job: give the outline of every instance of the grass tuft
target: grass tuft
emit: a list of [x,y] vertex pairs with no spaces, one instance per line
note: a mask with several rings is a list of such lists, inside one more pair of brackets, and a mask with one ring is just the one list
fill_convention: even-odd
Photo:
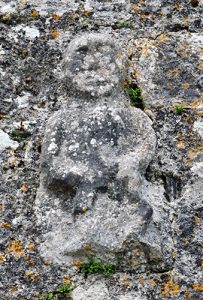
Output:
[[115,267],[110,263],[104,264],[106,263],[101,262],[100,260],[95,258],[91,258],[88,262],[82,264],[79,271],[85,275],[86,278],[89,274],[98,273],[102,274],[106,276],[111,276],[114,272]]

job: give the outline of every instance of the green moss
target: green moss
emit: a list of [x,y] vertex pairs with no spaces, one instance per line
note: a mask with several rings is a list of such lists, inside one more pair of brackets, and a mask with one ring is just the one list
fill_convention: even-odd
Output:
[[186,107],[185,104],[181,103],[178,103],[174,105],[176,113],[179,115],[181,115],[184,111]]
[[28,132],[23,130],[18,129],[14,129],[10,134],[11,138],[14,140],[19,142],[24,141],[26,144],[27,140],[26,139],[32,135]]
[[131,105],[141,109],[144,109],[143,99],[141,90],[138,86],[134,85],[136,86],[130,86],[125,89],[125,91],[128,95],[130,99],[130,103]]
[[121,20],[116,23],[116,27],[117,29],[126,28],[134,29],[134,26],[132,22],[128,20]]
[[80,272],[84,274],[86,278],[89,274],[98,273],[102,274],[106,276],[111,276],[114,272],[115,267],[110,263],[104,264],[106,263],[101,262],[100,260],[95,258],[91,258],[87,263],[83,263],[80,268]]
[[51,291],[51,293],[47,293],[44,297],[40,298],[40,300],[54,300],[54,295]]
[[65,284],[61,286],[57,289],[57,293],[61,295],[66,296],[70,295],[71,291],[72,293],[73,287],[70,285],[72,284]]
[[46,295],[39,299],[42,300],[50,300],[59,299],[57,300],[62,299],[60,300],[65,299],[71,299],[71,296],[70,295],[73,289],[72,285],[70,284],[66,284],[59,286],[57,290],[52,292],[48,292]]

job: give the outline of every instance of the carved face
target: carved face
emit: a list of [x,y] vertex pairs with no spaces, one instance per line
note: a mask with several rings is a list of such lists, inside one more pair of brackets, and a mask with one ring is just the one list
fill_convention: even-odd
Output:
[[118,53],[116,53],[115,45],[110,41],[99,35],[94,35],[92,39],[90,34],[88,38],[81,38],[76,40],[71,43],[68,48],[64,59],[63,66],[64,76],[68,79],[67,84],[71,84],[71,88],[83,94],[88,94],[92,96],[92,97],[96,96],[109,95],[118,85],[121,79],[121,73],[118,65],[119,61],[116,57]]

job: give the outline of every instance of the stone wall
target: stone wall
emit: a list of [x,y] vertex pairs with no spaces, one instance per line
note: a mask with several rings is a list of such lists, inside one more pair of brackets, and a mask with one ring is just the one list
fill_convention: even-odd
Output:
[[[60,298],[56,291],[59,286],[70,283],[74,289],[71,296],[73,300],[85,299],[112,300],[179,299],[200,299],[202,290],[202,196],[203,171],[202,70],[202,20],[203,0],[148,0],[76,1],[20,0],[16,1],[0,1],[0,97],[0,174],[1,178],[0,195],[0,299],[39,299],[51,291],[56,300]],[[98,106],[104,117],[101,121],[107,125],[105,133],[113,131],[112,123],[120,117],[126,126],[125,139],[120,145],[127,156],[121,156],[120,147],[113,153],[104,147],[99,151],[91,150],[104,160],[108,169],[97,165],[97,156],[89,160],[89,169],[82,174],[85,184],[72,177],[81,194],[73,201],[77,219],[72,227],[63,227],[65,232],[60,239],[57,235],[59,230],[53,231],[54,224],[62,224],[61,219],[67,219],[67,211],[72,213],[74,209],[65,206],[63,214],[56,214],[58,205],[52,196],[46,200],[47,179],[43,181],[49,169],[41,161],[46,159],[50,141],[49,128],[54,132],[59,122],[66,132],[65,141],[72,140],[76,130],[85,125],[94,133],[97,129],[90,119],[98,115]],[[84,92],[85,86],[80,85],[80,93],[73,88],[70,76],[64,76],[64,57],[69,56],[71,42],[79,36],[84,37],[89,34],[98,35],[115,43],[117,64],[121,70],[120,83],[107,102],[95,89],[97,103],[92,103]],[[80,271],[84,260],[88,262],[90,258],[99,259],[103,265],[110,263],[114,270],[110,277],[94,272],[85,276]],[[142,92],[142,110],[131,105],[127,90],[138,86]],[[77,243],[71,248],[69,242],[84,225],[84,244]],[[99,196],[92,209],[87,210],[94,199],[86,195],[93,186]],[[101,239],[96,241],[91,226],[87,225],[95,221],[96,231],[101,233]],[[96,182],[88,179],[92,171],[101,173]],[[58,162],[58,175],[64,163],[63,154]],[[105,231],[105,224],[113,224],[109,236]],[[85,135],[85,129],[76,136],[81,142]],[[80,152],[75,150],[80,164],[84,158]],[[115,171],[113,162],[120,163],[120,170]],[[84,199],[79,211],[77,199]],[[50,182],[59,178],[50,173]],[[50,156],[47,165],[51,166],[53,157]],[[56,139],[63,140],[60,136],[56,132]],[[151,148],[145,148],[149,141]],[[100,58],[105,61],[105,53]],[[138,188],[134,189],[136,179]],[[60,180],[59,191],[63,185]],[[74,126],[74,120],[80,124]],[[73,154],[66,153],[66,158]],[[43,213],[48,216],[43,220]],[[117,217],[111,215],[112,210]],[[98,132],[97,138],[101,142]]]

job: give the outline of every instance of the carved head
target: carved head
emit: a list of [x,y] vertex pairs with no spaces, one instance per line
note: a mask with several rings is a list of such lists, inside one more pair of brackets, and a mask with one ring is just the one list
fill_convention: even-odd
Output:
[[119,56],[114,41],[102,34],[85,34],[85,35],[78,37],[71,42],[65,54],[65,57],[63,63],[63,72],[67,85],[70,85],[73,90],[75,90],[81,94],[89,95],[94,97],[110,95],[115,88],[117,88],[122,77],[119,65]]

